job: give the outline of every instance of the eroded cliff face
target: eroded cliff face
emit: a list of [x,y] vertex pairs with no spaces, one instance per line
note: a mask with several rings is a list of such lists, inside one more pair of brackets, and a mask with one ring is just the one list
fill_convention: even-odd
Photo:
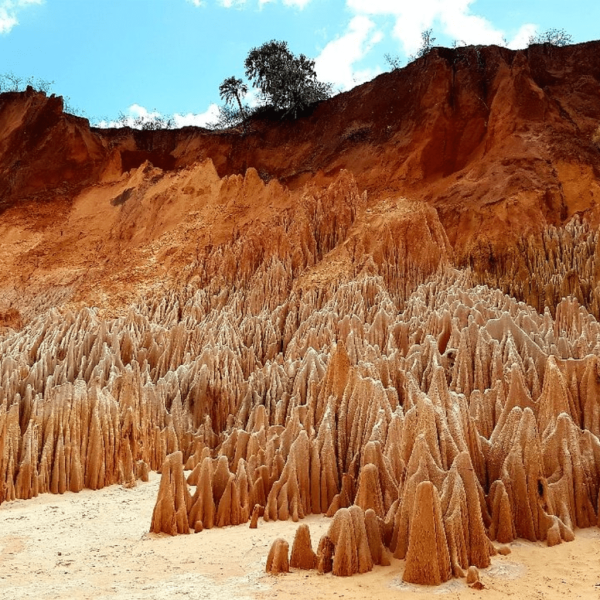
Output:
[[516,537],[556,544],[573,539],[574,529],[598,524],[600,487],[599,288],[597,193],[600,153],[590,139],[600,120],[600,65],[596,43],[564,48],[534,47],[521,53],[497,48],[439,49],[401,71],[388,74],[320,106],[297,123],[254,122],[248,135],[193,130],[146,132],[90,130],[85,121],[62,114],[60,100],[29,92],[0,96],[1,165],[0,276],[0,501],[120,484],[132,486],[154,469],[163,473],[150,531],[182,535],[214,527],[326,514],[333,518],[328,534],[313,549],[308,528],[300,527],[295,540],[275,540],[266,564],[273,573],[301,567],[346,576],[405,558],[405,581],[434,584],[465,575],[470,585],[481,586],[477,571]]
[[[75,245],[85,254],[89,249],[94,262],[83,270],[96,273],[98,251],[109,272],[125,252],[147,235],[154,240],[160,233],[159,221],[170,231],[181,226],[201,203],[205,212],[211,205],[219,230],[232,229],[250,220],[267,224],[274,206],[246,193],[246,204],[225,215],[205,186],[185,185],[184,177],[194,178],[198,165],[212,161],[214,183],[254,169],[261,181],[282,185],[292,207],[308,188],[323,190],[336,181],[342,169],[352,175],[360,194],[367,193],[366,208],[402,196],[434,206],[460,267],[470,266],[482,282],[497,286],[509,265],[519,284],[500,284],[503,289],[529,302],[526,275],[531,276],[531,262],[517,245],[530,244],[534,253],[546,252],[543,237],[548,226],[561,228],[575,216],[584,217],[594,228],[598,223],[600,152],[591,139],[600,122],[600,62],[599,41],[562,48],[539,46],[516,52],[496,47],[439,48],[404,69],[388,73],[318,106],[312,113],[296,121],[254,121],[245,136],[238,132],[214,133],[192,127],[174,131],[91,130],[85,120],[63,114],[61,100],[30,91],[0,97],[0,209],[3,215],[0,224],[19,231],[20,249],[11,246],[10,256],[24,255],[24,265],[12,282],[39,273],[42,262],[50,285],[57,284],[55,301],[79,298],[64,273],[57,275],[55,263],[71,265],[74,259],[68,248]],[[153,231],[136,227],[141,213]],[[121,238],[118,253],[105,238]],[[142,202],[152,212],[134,211],[131,207]],[[52,263],[45,261],[42,248],[51,248]],[[579,299],[591,308],[593,293]]]

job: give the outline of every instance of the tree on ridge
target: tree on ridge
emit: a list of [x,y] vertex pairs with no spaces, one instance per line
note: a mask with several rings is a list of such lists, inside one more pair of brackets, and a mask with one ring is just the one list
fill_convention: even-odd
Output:
[[241,100],[248,92],[248,86],[240,79],[233,76],[225,79],[219,87],[220,98],[227,104],[233,104],[234,99],[237,101],[242,118],[245,122],[246,117]]
[[249,80],[260,90],[263,101],[278,110],[284,110],[286,115],[291,112],[296,117],[299,112],[314,103],[331,97],[331,85],[318,81],[315,69],[315,61],[302,54],[295,56],[289,49],[287,42],[272,40],[250,51],[245,61],[245,73]]

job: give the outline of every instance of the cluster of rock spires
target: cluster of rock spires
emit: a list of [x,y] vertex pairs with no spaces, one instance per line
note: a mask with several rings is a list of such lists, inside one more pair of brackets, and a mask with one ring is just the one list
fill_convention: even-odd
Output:
[[[293,541],[276,539],[266,560],[269,573],[308,568],[346,577],[403,558],[405,581],[434,584],[465,575],[470,586],[479,587],[478,571],[517,537],[555,544],[572,539],[575,528],[597,525],[600,518],[600,253],[597,210],[599,154],[590,137],[598,128],[599,42],[563,48],[536,46],[516,53],[502,48],[437,49],[410,65],[324,103],[291,127],[255,122],[257,130],[240,137],[231,132],[94,130],[83,120],[63,114],[61,100],[32,91],[2,95],[0,121],[5,134],[0,152],[0,388],[0,502],[145,480],[151,470],[163,472],[150,530],[175,535],[219,527],[327,514],[331,527],[313,548],[309,528],[301,524]],[[132,303],[141,289],[154,290]]]
[[[583,276],[592,278],[595,233],[576,221],[567,232],[550,231],[548,240],[560,239],[551,269],[532,263],[550,304],[563,289],[570,295],[539,314],[526,292],[529,305],[481,284],[469,270],[455,271],[450,265],[451,248],[433,209],[402,200],[381,202],[367,210],[353,180],[345,173],[323,194],[304,194],[299,211],[283,212],[269,229],[248,227],[246,233],[198,253],[185,286],[134,304],[125,316],[107,321],[94,309],[45,312],[19,331],[7,330],[0,338],[0,501],[32,497],[43,492],[59,493],[147,479],[149,470],[163,470],[150,530],[175,535],[263,520],[300,520],[310,514],[326,514],[334,520],[314,552],[307,528],[300,528],[290,554],[288,541],[277,539],[266,562],[269,572],[308,567],[342,576],[365,572],[394,558],[406,560],[405,581],[434,584],[465,575],[475,586],[478,569],[488,567],[497,547],[519,537],[556,544],[573,539],[573,529],[598,524],[600,480],[600,389],[598,366],[600,324],[586,308],[594,294],[587,286],[559,287],[552,281],[574,281],[563,266],[581,256]],[[254,179],[251,173],[228,181],[239,199]],[[277,194],[276,185],[255,182],[263,194]],[[364,225],[354,227],[359,212]]]
[[473,267],[475,281],[500,289],[509,295],[524,301],[542,313],[547,307],[554,316],[556,308],[562,299],[570,296],[574,298],[598,319],[600,315],[600,250],[598,229],[576,216],[563,227],[550,226],[538,234],[520,239],[514,247],[508,247],[496,255],[492,264],[481,265],[471,256],[468,261]]
[[[219,245],[204,247],[183,275],[184,286],[135,304],[123,317],[106,320],[94,309],[43,311],[20,331],[8,327],[0,331],[0,500],[27,499],[44,492],[78,491],[85,487],[96,489],[115,483],[134,485],[136,478],[146,479],[149,470],[160,470],[167,455],[180,450],[198,463],[205,447],[214,451],[224,432],[230,430],[240,409],[248,420],[257,394],[265,393],[270,375],[290,381],[289,368],[303,369],[305,376],[322,372],[327,358],[322,346],[332,335],[311,328],[305,319],[328,300],[320,289],[292,289],[298,278],[319,263],[325,254],[337,252],[348,269],[326,293],[330,294],[356,271],[367,273],[381,270],[388,281],[395,278],[404,282],[394,290],[398,302],[447,260],[447,241],[433,210],[400,200],[399,216],[386,227],[388,243],[392,235],[400,239],[410,224],[428,239],[427,253],[407,250],[382,252],[383,242],[366,253],[367,232],[351,229],[365,202],[351,175],[344,171],[328,189],[303,194],[296,208],[279,211],[267,232],[264,225],[248,226],[243,236],[238,234]],[[288,193],[275,181],[266,186],[251,168],[245,176],[220,181],[209,161],[183,177],[188,190],[194,177],[218,184],[220,201],[242,204],[258,195],[283,197]],[[136,175],[152,176],[150,166]],[[292,354],[294,366],[283,366]]]
[[[469,272],[442,270],[426,284],[419,286],[400,312],[380,277],[363,275],[319,299],[303,296],[297,309],[289,311],[298,327],[287,337],[284,331],[269,354],[253,350],[254,368],[244,380],[246,346],[236,337],[227,342],[227,348],[238,348],[238,370],[224,361],[231,381],[240,383],[233,395],[212,395],[210,418],[203,412],[202,440],[197,437],[190,447],[168,457],[152,521],[151,531],[183,534],[216,526],[292,518],[295,522],[312,513],[334,517],[328,534],[314,553],[308,532],[299,532],[289,559],[289,542],[277,539],[266,562],[270,572],[283,572],[298,564],[343,576],[370,570],[374,564],[388,564],[391,557],[407,560],[404,578],[414,583],[440,584],[452,577],[465,577],[470,567],[485,568],[497,550],[492,541],[505,544],[519,537],[530,540],[546,540],[549,546],[573,539],[573,529],[597,525],[600,488],[599,323],[572,297],[557,304],[554,319],[548,309],[542,316],[526,304],[483,286],[473,286]],[[182,412],[202,423],[187,396]],[[258,329],[252,340],[264,339],[264,328]],[[475,585],[478,580],[472,568],[469,577]],[[221,323],[221,334],[232,332]]]

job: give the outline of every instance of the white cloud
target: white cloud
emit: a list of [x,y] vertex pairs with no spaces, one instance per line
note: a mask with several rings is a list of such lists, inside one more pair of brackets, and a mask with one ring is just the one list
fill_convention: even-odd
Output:
[[181,115],[177,113],[173,116],[174,121],[177,128],[188,126],[204,127],[208,124],[216,121],[219,115],[219,110],[217,105],[213,103],[209,107],[204,113],[197,114],[189,113],[185,115]]
[[142,106],[137,104],[134,104],[129,107],[127,116],[128,120],[128,124],[133,124],[134,119],[139,119],[144,122],[152,121],[158,118],[162,117],[161,113],[155,110],[151,111]]
[[533,24],[524,24],[519,30],[513,39],[509,42],[508,47],[514,50],[525,48],[528,46],[530,37],[535,36],[538,30],[537,26]]
[[[214,0],[216,3],[225,8],[241,7],[248,4],[248,0]],[[312,1],[310,0],[281,0],[284,6],[295,8],[302,10]],[[206,0],[185,0],[197,7],[203,6],[206,4]],[[262,8],[264,5],[277,2],[279,0],[257,0],[259,8]],[[35,2],[40,0],[21,0],[25,2]]]
[[441,5],[443,7],[440,13],[439,17],[444,27],[444,32],[451,37],[465,42],[468,44],[496,44],[501,45],[503,42],[503,32],[497,29],[486,19],[477,15],[470,14],[469,5],[475,0],[455,0],[452,2],[446,2]]
[[[415,52],[421,44],[421,31],[441,25],[441,31],[450,37],[468,44],[504,44],[504,32],[483,17],[472,13],[470,8],[477,0],[347,0],[347,6],[359,15],[382,15],[395,17],[394,35],[401,41],[405,53],[410,54]],[[518,32],[511,44],[520,44],[527,34],[527,40],[533,25],[524,25]]]
[[283,4],[287,6],[295,7],[301,9],[302,9],[311,1],[309,0],[283,0]]
[[382,40],[383,34],[375,28],[375,24],[367,17],[360,15],[352,19],[345,34],[328,43],[315,60],[315,69],[320,80],[332,83],[336,87],[346,90],[373,77],[379,71],[371,69],[355,71],[353,67],[355,63],[359,62],[372,48],[376,44]]
[[10,32],[13,27],[18,24],[16,17],[10,14],[4,9],[0,7],[0,33],[6,33]]
[[[290,7],[295,8],[302,10],[312,0],[282,0],[283,5]],[[228,8],[240,6],[247,4],[247,0],[218,0],[219,4],[224,7]],[[277,2],[277,0],[258,0],[259,9],[265,5]],[[187,0],[194,2],[201,2],[201,0]]]
[[258,107],[261,103],[260,91],[253,87],[250,87],[247,94],[243,97],[243,103],[246,104],[252,108]]
[[[162,119],[166,120],[170,117],[161,114],[158,110],[150,110],[138,104],[132,104],[119,120],[102,120],[94,125],[101,128],[108,128],[129,126],[135,128],[142,128],[143,124],[149,122],[154,122]],[[217,105],[212,103],[205,112],[196,114],[190,113],[183,115],[176,112],[172,117],[173,123],[175,128],[190,126],[204,127],[208,124],[216,121],[219,115],[219,109]]]
[[223,7],[228,8],[240,6],[246,4],[246,0],[219,0],[219,2]]
[[20,11],[30,6],[42,4],[44,0],[0,0],[0,33],[9,33],[19,22],[17,16]]
[[[134,104],[127,109],[127,112],[121,114],[120,118],[116,120],[104,120],[104,119],[96,124],[99,128],[121,127],[125,126],[134,127],[140,127],[142,122],[152,121],[162,117],[162,116],[157,110],[151,111],[140,105]],[[138,124],[136,126],[136,120],[138,120]]]

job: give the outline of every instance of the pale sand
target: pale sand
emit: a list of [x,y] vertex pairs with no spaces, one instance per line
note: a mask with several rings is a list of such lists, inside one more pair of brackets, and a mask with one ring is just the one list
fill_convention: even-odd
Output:
[[[470,590],[463,580],[452,580],[438,589],[404,584],[401,579],[404,561],[394,560],[391,567],[376,567],[372,573],[343,578],[300,571],[277,577],[265,575],[264,568],[270,544],[278,535],[286,538],[291,546],[297,525],[291,521],[265,523],[260,519],[258,529],[250,530],[248,525],[208,530],[198,534],[174,537],[149,535],[148,531],[160,477],[152,473],[150,482],[131,489],[114,486],[98,491],[85,490],[78,494],[43,495],[31,500],[6,503],[0,506],[0,599],[98,598],[159,599],[173,598],[206,599],[252,599],[325,598],[351,600],[367,598],[424,600],[444,595],[449,598],[530,598],[534,599],[575,598],[600,599],[600,529],[577,530],[575,542],[549,548],[541,543],[518,541],[511,545],[512,555],[494,557],[492,566],[481,574],[487,589],[483,591]],[[329,525],[329,518],[312,516],[303,521],[309,524],[314,548]]]

